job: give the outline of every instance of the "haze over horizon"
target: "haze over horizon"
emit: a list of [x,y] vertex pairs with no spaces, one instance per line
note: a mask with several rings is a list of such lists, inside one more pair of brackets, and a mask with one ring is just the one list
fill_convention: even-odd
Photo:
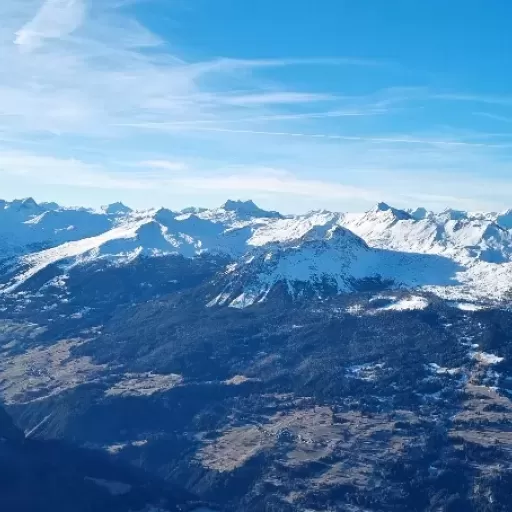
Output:
[[508,27],[512,5],[502,0],[485,9],[480,0],[446,2],[434,0],[425,5],[396,0],[386,3],[325,0],[314,6],[306,0],[276,5],[268,0],[249,5],[231,0],[208,1],[116,0],[5,0],[0,7],[0,66],[9,72],[0,76],[0,195],[7,199],[32,196],[39,201],[56,201],[64,205],[100,205],[121,201],[136,209],[162,205],[177,210],[192,205],[216,207],[229,198],[252,199],[262,208],[292,213],[324,208],[336,211],[364,211],[381,200],[400,208],[422,206],[438,211],[447,208],[500,211],[512,207],[512,97],[509,62],[512,40]]

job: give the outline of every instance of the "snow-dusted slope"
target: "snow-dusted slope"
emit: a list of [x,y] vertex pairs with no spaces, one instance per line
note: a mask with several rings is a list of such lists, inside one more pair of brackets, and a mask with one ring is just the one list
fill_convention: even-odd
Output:
[[510,260],[512,253],[512,233],[498,224],[492,217],[486,218],[452,210],[448,210],[439,214],[418,210],[410,212],[394,209],[382,203],[375,208],[363,214],[347,214],[341,218],[341,224],[363,238],[372,246],[397,250],[427,254],[441,254],[464,263],[483,261],[491,263],[502,263]]
[[104,206],[100,211],[82,208],[62,208],[53,203],[37,204],[32,198],[10,202],[0,201],[0,248],[9,272],[0,278],[3,292],[10,292],[50,265],[59,264],[66,267],[97,261],[115,264],[128,264],[138,256],[182,255],[189,258],[204,253],[225,254],[234,260],[225,275],[229,277],[224,299],[243,296],[238,302],[244,304],[261,299],[278,283],[284,283],[293,292],[308,286],[316,293],[327,286],[339,291],[349,291],[358,281],[377,276],[398,286],[424,288],[455,299],[502,299],[512,288],[512,215],[509,211],[501,213],[471,213],[452,210],[436,213],[421,208],[405,211],[381,203],[366,213],[352,214],[317,211],[295,216],[284,216],[276,212],[263,210],[250,201],[229,201],[215,209],[189,208],[178,213],[164,208],[136,212],[121,203]]
[[20,285],[50,265],[61,263],[67,267],[100,260],[108,263],[125,264],[140,256],[158,256],[174,254],[189,257],[205,253],[225,253],[237,258],[246,251],[247,239],[251,237],[256,225],[282,217],[275,212],[265,212],[251,202],[229,201],[220,208],[212,210],[201,209],[177,212],[164,208],[135,212],[121,203],[104,206],[100,212],[82,208],[53,208],[47,210],[30,199],[11,203],[0,204],[0,220],[4,220],[0,237],[3,242],[3,255],[9,263],[8,267],[16,269],[6,279],[0,276],[1,288],[4,292],[12,292]]
[[323,226],[316,225],[299,238],[286,241],[276,241],[256,247],[238,262],[229,266],[226,272],[225,286],[221,293],[210,302],[210,306],[228,304],[233,307],[244,307],[265,299],[269,292],[278,284],[284,285],[291,296],[315,295],[319,297],[329,294],[364,289],[367,285],[411,288],[426,287],[449,287],[457,285],[456,276],[459,266],[450,259],[435,255],[422,255],[368,247],[364,240],[345,228],[329,223]]
[[34,251],[39,247],[49,247],[101,234],[110,229],[116,222],[117,216],[84,208],[63,208],[55,203],[42,203],[38,204],[31,198],[9,202],[0,201],[0,247],[3,258]]

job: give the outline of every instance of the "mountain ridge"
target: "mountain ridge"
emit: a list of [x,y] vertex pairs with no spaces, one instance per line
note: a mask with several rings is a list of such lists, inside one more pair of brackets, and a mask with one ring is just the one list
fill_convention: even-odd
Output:
[[[509,213],[476,213],[447,210],[440,213],[428,212],[423,209],[404,211],[382,203],[362,214],[315,211],[300,215],[282,215],[277,212],[261,210],[254,202],[229,200],[220,207],[212,209],[193,208],[182,211],[173,211],[165,208],[135,211],[121,203],[112,203],[99,211],[82,208],[56,208],[52,202],[49,207],[30,198],[4,203],[0,209],[1,233],[0,245],[4,248],[4,264],[13,269],[0,283],[0,293],[13,293],[31,279],[49,267],[62,266],[64,276],[67,268],[97,262],[113,265],[125,265],[140,257],[183,256],[191,259],[205,253],[228,256],[234,265],[249,261],[253,255],[265,250],[270,262],[277,253],[291,255],[290,247],[294,245],[304,249],[301,261],[313,263],[319,252],[306,253],[312,239],[323,240],[324,248],[332,253],[331,257],[324,256],[324,267],[312,273],[297,271],[298,260],[292,258],[284,271],[279,272],[282,281],[318,281],[319,275],[335,281],[339,292],[349,290],[341,281],[374,278],[380,273],[388,280],[410,288],[419,286],[446,298],[470,300],[498,300],[512,288],[512,230],[499,224],[501,219],[506,225]],[[336,246],[335,238],[325,235],[336,228],[350,232],[373,250],[390,251],[405,261],[418,260],[418,272],[423,275],[420,265],[428,263],[427,255],[440,257],[439,263],[452,261],[453,274],[440,280],[401,275],[400,265],[391,264],[389,257],[380,262],[381,272],[368,269],[368,276],[357,271],[352,275],[343,275],[341,262],[335,269],[331,264],[344,249]],[[265,296],[269,291],[263,283],[259,290],[246,290],[252,295]],[[387,269],[395,268],[393,276]]]

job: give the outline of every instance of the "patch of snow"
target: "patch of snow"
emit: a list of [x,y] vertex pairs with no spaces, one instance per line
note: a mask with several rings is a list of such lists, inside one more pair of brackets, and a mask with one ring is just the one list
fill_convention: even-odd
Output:
[[221,293],[215,297],[210,301],[207,303],[207,307],[211,307],[216,306],[216,305],[221,306],[228,302],[230,298],[230,294],[228,293]]
[[80,310],[74,313],[70,316],[70,318],[75,319],[82,319],[92,308],[89,307],[85,307]]
[[441,374],[456,375],[460,373],[461,373],[462,369],[460,368],[450,368],[442,367],[435,363],[430,363],[427,365],[430,370],[437,374]]
[[148,442],[149,441],[145,439],[143,440],[138,440],[129,442],[121,443],[116,443],[105,447],[106,451],[112,454],[117,454],[126,448],[130,446],[135,447],[141,447],[145,446]]
[[493,354],[482,352],[470,352],[470,357],[484,365],[492,365],[497,364],[505,360],[503,357],[500,357]]
[[179,385],[183,382],[183,376],[176,374],[156,374],[149,372],[150,373],[135,374],[131,373],[125,374],[123,379],[110,388],[104,393],[108,396],[150,396],[156,393],[168,391]]
[[86,479],[108,490],[112,496],[118,496],[126,494],[131,491],[132,485],[121,482],[113,481],[102,479],[90,477],[86,477]]
[[465,311],[471,312],[478,311],[484,309],[483,306],[477,304],[464,302],[453,302],[449,304],[455,308]]
[[393,304],[381,308],[381,310],[388,311],[392,310],[395,311],[421,310],[422,310],[428,307],[429,303],[425,298],[418,296],[413,296],[400,300]]
[[128,443],[116,443],[106,447],[106,449],[109,453],[113,454],[117,454],[128,446]]
[[364,306],[361,304],[354,304],[345,309],[348,314],[349,314],[357,316],[363,313],[364,311]]
[[249,381],[254,380],[254,379],[247,377],[243,375],[235,375],[235,376],[231,378],[224,381],[224,384],[229,385],[239,385]]
[[229,307],[238,309],[242,309],[252,305],[256,302],[258,297],[260,294],[256,293],[252,293],[244,292],[235,298],[229,303]]
[[34,435],[43,425],[47,423],[50,418],[52,417],[52,413],[50,413],[39,422],[38,424],[28,431],[25,432],[25,437],[28,438]]
[[369,381],[373,381],[377,380],[378,376],[378,371],[384,369],[384,363],[377,363],[373,364],[369,364],[357,365],[352,366],[347,369],[349,376],[360,380]]
[[227,274],[231,273],[235,271],[238,265],[236,264],[238,263],[235,263],[227,265],[225,272]]

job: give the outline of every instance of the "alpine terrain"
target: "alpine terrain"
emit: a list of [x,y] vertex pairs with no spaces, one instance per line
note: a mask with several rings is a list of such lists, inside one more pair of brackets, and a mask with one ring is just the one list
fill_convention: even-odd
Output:
[[[53,510],[186,511],[224,510],[228,512],[509,511],[512,500],[512,211],[494,213],[457,211],[400,210],[383,203],[362,214],[319,211],[294,216],[261,209],[251,201],[228,201],[218,208],[159,209],[135,211],[119,202],[97,211],[29,200],[0,201],[0,394],[7,413],[0,415],[1,510],[39,510],[23,492],[23,485],[38,487],[38,503],[55,503]],[[70,491],[85,496],[82,510],[66,503]]]

